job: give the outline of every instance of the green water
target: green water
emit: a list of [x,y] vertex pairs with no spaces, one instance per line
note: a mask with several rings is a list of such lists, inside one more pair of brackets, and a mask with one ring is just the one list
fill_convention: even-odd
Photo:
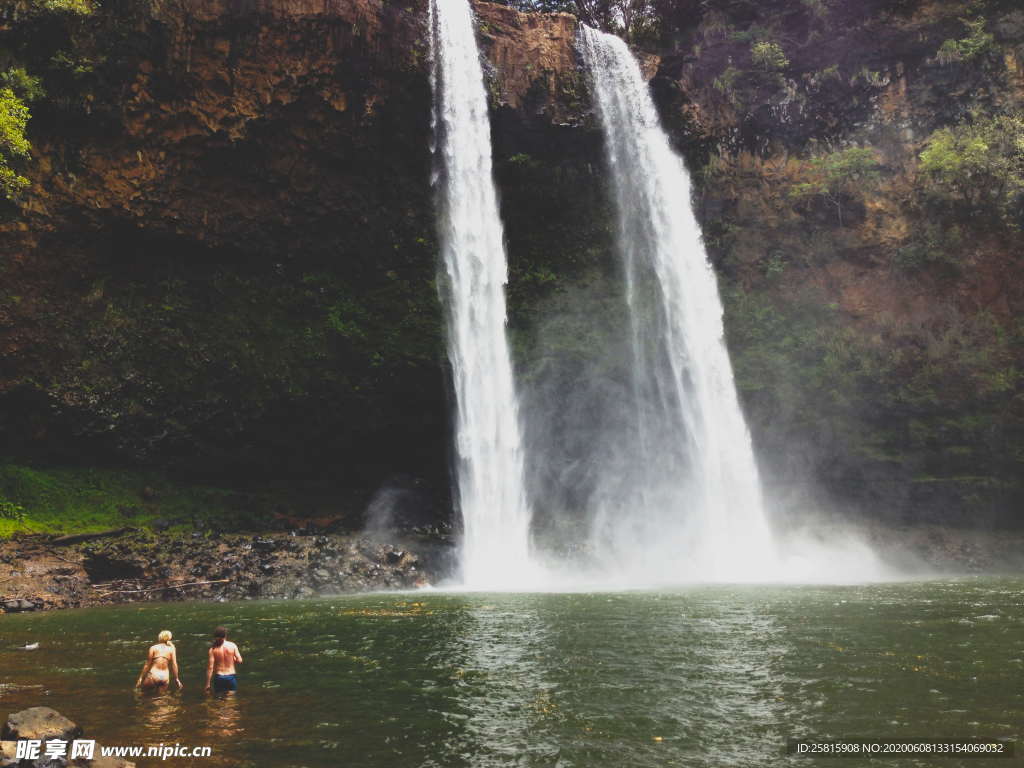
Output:
[[[51,705],[84,726],[89,736],[108,744],[180,744],[213,746],[211,759],[170,759],[164,765],[241,766],[705,766],[811,765],[821,761],[783,755],[788,738],[893,737],[977,737],[1021,740],[1024,712],[1024,580],[985,580],[843,587],[698,587],[669,592],[482,595],[436,593],[364,596],[313,601],[150,605],[0,617],[0,715],[33,705]],[[246,657],[237,696],[214,698],[201,695],[207,634],[219,622],[228,625]],[[175,632],[186,688],[181,694],[146,696],[131,691],[147,646],[164,627]],[[1015,760],[904,759],[893,761],[841,760],[838,765],[1021,765]],[[37,640],[43,647],[29,653],[8,648]]]

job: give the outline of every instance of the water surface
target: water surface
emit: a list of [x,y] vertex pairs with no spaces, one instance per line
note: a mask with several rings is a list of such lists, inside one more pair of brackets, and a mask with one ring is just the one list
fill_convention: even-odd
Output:
[[[1024,579],[984,579],[955,582],[832,587],[696,587],[677,591],[561,594],[382,594],[314,601],[144,605],[0,617],[0,715],[40,703],[57,708],[105,744],[210,744],[213,758],[166,761],[166,765],[241,766],[669,766],[708,767],[812,764],[811,760],[783,755],[787,738],[962,736],[1020,739],[1024,712]],[[246,657],[238,696],[214,698],[202,696],[207,634],[219,622],[228,625]],[[180,695],[144,696],[131,691],[147,647],[164,627],[175,632],[186,688]],[[870,762],[903,766],[958,765],[961,760],[907,760]],[[963,765],[1014,765],[1020,760],[968,760]],[[40,651],[14,651],[11,646],[39,641]],[[868,765],[866,761],[842,760],[840,766]]]

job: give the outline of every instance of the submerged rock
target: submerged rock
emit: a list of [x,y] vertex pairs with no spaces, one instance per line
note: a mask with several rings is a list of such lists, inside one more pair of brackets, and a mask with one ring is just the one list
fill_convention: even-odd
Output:
[[41,740],[54,739],[69,740],[83,735],[81,727],[58,712],[48,707],[32,707],[9,716],[2,731],[2,739],[7,740],[14,740],[34,739]]

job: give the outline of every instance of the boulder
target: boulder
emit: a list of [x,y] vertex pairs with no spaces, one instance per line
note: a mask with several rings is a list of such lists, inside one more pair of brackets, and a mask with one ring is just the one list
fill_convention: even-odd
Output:
[[31,739],[42,740],[54,739],[69,740],[81,736],[82,730],[80,726],[49,707],[33,707],[10,715],[7,720],[2,732],[2,739],[7,740]]
[[[35,707],[10,715],[3,730],[3,741],[0,741],[0,768],[12,768],[16,766],[48,766],[65,765],[66,761],[57,757],[56,761],[47,758],[31,761],[18,762],[15,758],[18,739],[37,739],[42,741],[56,739],[68,741],[81,737],[83,732],[80,727],[51,708],[45,707]],[[119,757],[98,755],[97,747],[97,757],[89,762],[78,758],[72,765],[90,766],[88,768],[136,768],[136,764]]]
[[36,604],[30,600],[24,599],[11,599],[3,602],[3,608],[5,612],[16,612],[31,611],[36,609]]

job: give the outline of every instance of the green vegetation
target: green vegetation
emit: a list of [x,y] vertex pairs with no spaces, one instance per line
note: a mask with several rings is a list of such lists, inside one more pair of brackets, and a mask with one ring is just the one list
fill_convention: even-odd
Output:
[[1006,407],[1024,376],[1017,361],[1024,350],[1024,323],[1003,325],[990,315],[964,316],[951,307],[942,325],[924,329],[881,318],[879,336],[868,338],[843,325],[841,316],[810,295],[793,302],[778,302],[767,295],[735,287],[724,291],[730,345],[739,388],[760,433],[789,450],[802,441],[814,442],[826,424],[832,450],[841,445],[850,466],[881,461],[914,472],[924,467],[931,476],[984,478],[991,489],[1005,488],[1007,477],[1024,477],[1024,452],[1013,451],[1014,437],[1024,425]]
[[29,185],[28,179],[16,172],[11,163],[29,158],[31,146],[25,136],[25,132],[30,115],[29,109],[10,87],[0,88],[0,192],[8,199],[17,199]]
[[86,15],[92,13],[95,9],[94,3],[89,0],[42,0],[42,2],[36,0],[34,4],[39,8],[46,11]]
[[[39,78],[31,74],[21,65],[10,67],[0,74],[0,196],[12,201],[19,200],[31,182],[17,170],[30,158],[31,145],[25,133],[31,116],[27,103],[44,98],[46,93]],[[14,22],[6,28],[18,35],[18,27],[46,14],[85,16],[91,14],[95,7],[91,0],[22,0],[11,3]],[[54,58],[61,56],[67,59],[70,55],[58,50]],[[6,57],[9,61],[10,51],[4,51]]]
[[59,534],[92,532],[127,526],[145,529],[154,526],[176,530],[186,530],[211,526],[221,530],[252,530],[268,527],[276,510],[292,510],[295,505],[295,496],[282,493],[241,493],[233,490],[179,484],[156,472],[134,472],[73,468],[37,468],[14,464],[0,464],[0,539],[18,532]]
[[904,271],[911,272],[926,268],[948,271],[954,273],[961,265],[961,255],[964,245],[963,233],[959,225],[955,224],[946,225],[942,222],[929,222],[914,231],[907,243],[897,250],[894,259],[895,265]]
[[749,29],[732,32],[732,38],[738,42],[747,42],[752,40],[749,51],[750,63],[745,69],[735,66],[733,58],[729,56],[726,66],[712,81],[713,88],[723,94],[736,109],[744,110],[764,102],[764,89],[780,90],[785,84],[782,72],[791,64],[781,44],[763,38],[769,31],[759,27]]
[[9,69],[0,75],[0,85],[10,89],[21,99],[26,102],[31,102],[43,98],[45,94],[40,78],[32,76],[23,68],[18,67]]
[[941,64],[947,65],[952,63],[969,62],[974,60],[993,49],[994,37],[991,33],[985,32],[986,20],[983,16],[975,19],[962,18],[961,20],[968,30],[967,36],[959,39],[947,39],[940,48],[936,57]]
[[751,46],[751,58],[754,65],[766,72],[777,72],[786,69],[789,65],[789,60],[781,46],[775,42],[767,41],[758,41]]
[[13,67],[0,74],[0,194],[10,200],[17,200],[29,185],[29,180],[15,171],[15,166],[29,158],[31,146],[25,134],[31,114],[27,103],[46,96],[40,79],[29,74],[23,67]]
[[25,510],[21,505],[5,500],[0,500],[0,521],[12,521],[15,523],[23,523],[25,516]]
[[735,90],[737,81],[742,74],[740,70],[729,64],[719,76],[714,79],[713,83],[713,87],[720,92],[731,96]]
[[1024,118],[1020,115],[1002,115],[988,118],[976,117],[968,123],[935,131],[929,138],[920,156],[920,171],[923,177],[925,194],[934,201],[955,203],[972,211],[980,207],[996,211],[1000,219],[1009,226],[1019,228],[1022,223],[1016,206],[1024,192]]
[[835,207],[839,225],[843,227],[843,205],[850,200],[861,197],[879,182],[878,159],[874,149],[869,148],[852,147],[810,159],[804,170],[808,180],[799,182],[792,187],[790,194],[795,198],[819,197]]

